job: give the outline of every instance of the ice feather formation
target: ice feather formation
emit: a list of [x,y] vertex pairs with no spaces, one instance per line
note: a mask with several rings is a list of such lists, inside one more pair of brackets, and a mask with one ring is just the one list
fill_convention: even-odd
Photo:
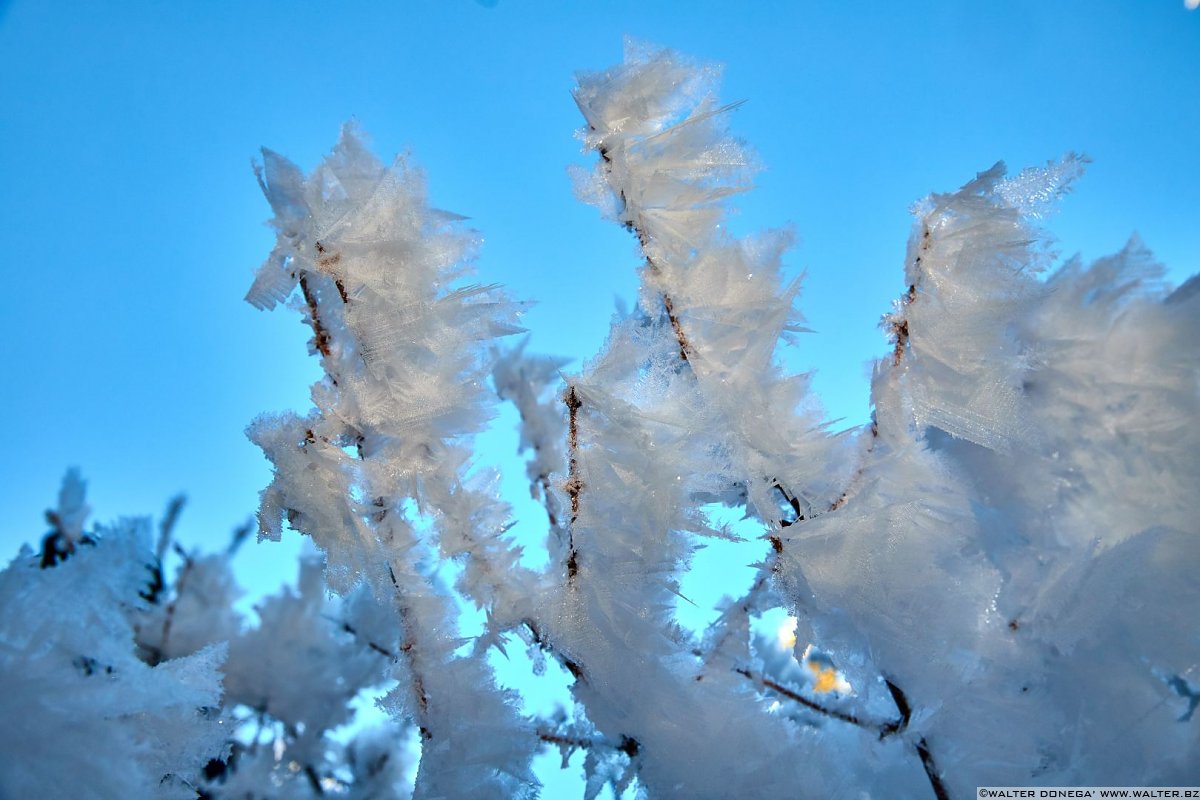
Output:
[[[259,275],[275,270],[279,259],[294,276],[326,375],[313,389],[315,408],[309,415],[259,419],[249,433],[276,465],[275,482],[264,492],[261,519],[265,536],[278,536],[283,516],[291,526],[310,535],[325,553],[330,586],[343,593],[362,583],[393,615],[402,634],[392,675],[398,684],[382,704],[402,720],[413,719],[422,731],[423,751],[416,787],[416,797],[466,797],[527,794],[536,784],[527,766],[536,741],[481,661],[455,655],[453,600],[419,567],[423,552],[434,545],[446,558],[464,560],[463,592],[502,619],[510,617],[504,581],[520,577],[516,552],[501,537],[507,527],[507,508],[465,477],[466,454],[459,440],[476,432],[487,418],[483,342],[514,330],[515,308],[489,287],[452,285],[463,273],[475,242],[447,215],[427,207],[421,176],[401,162],[387,168],[369,154],[349,127],[338,146],[310,177],[271,152],[264,150],[263,189],[276,213],[277,247]],[[428,524],[437,532],[432,543],[417,532]]]
[[743,145],[724,130],[732,105],[720,106],[717,96],[718,69],[630,41],[624,63],[605,72],[581,74],[575,96],[588,125],[583,134],[585,145],[599,153],[601,162],[581,193],[635,233],[645,256],[640,300],[646,313],[667,319],[676,339],[679,359],[685,363],[707,405],[717,414],[741,487],[760,514],[779,522],[777,493],[781,487],[807,512],[828,505],[836,489],[824,467],[830,445],[804,376],[784,376],[772,358],[781,339],[804,328],[794,304],[800,285],[782,280],[782,255],[792,240],[789,231],[775,231],[741,240],[730,238],[722,224],[727,199],[748,187],[753,161]]

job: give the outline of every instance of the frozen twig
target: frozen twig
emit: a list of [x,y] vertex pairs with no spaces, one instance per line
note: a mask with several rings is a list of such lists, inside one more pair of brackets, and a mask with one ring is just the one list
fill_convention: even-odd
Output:
[[570,500],[571,512],[571,526],[568,533],[567,574],[568,580],[572,580],[578,572],[577,551],[575,544],[573,527],[580,511],[580,496],[584,485],[578,473],[578,461],[579,439],[578,432],[578,412],[583,404],[573,384],[568,388],[563,398],[568,410],[568,442],[569,450],[568,473],[566,488]]

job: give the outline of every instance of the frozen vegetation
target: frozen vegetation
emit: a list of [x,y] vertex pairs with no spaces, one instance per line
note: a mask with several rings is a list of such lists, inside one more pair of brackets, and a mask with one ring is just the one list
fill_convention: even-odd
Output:
[[[258,513],[260,539],[297,531],[316,544],[295,588],[263,601],[252,624],[239,616],[230,564],[248,529],[223,553],[188,552],[171,541],[172,518],[89,527],[83,481],[69,472],[40,551],[26,550],[0,575],[0,797],[503,798],[539,795],[538,754],[559,753],[586,797],[968,798],[982,784],[1186,785],[1200,779],[1200,492],[1200,281],[1173,288],[1139,240],[1099,262],[1060,264],[1040,223],[1081,175],[1085,160],[1075,156],[1011,174],[1000,164],[916,206],[900,296],[882,322],[891,344],[873,368],[871,424],[835,435],[802,375],[785,374],[776,351],[805,330],[783,267],[788,230],[734,239],[723,224],[730,199],[749,185],[753,164],[717,94],[719,69],[633,43],[620,66],[579,75],[575,92],[595,170],[575,175],[579,196],[636,237],[644,256],[637,308],[615,320],[605,349],[577,372],[516,342],[521,305],[469,275],[478,239],[453,215],[427,205],[423,175],[404,159],[386,165],[366,150],[352,127],[311,174],[266,149],[257,173],[279,234],[246,299],[264,310],[284,303],[304,317],[323,370],[308,411],[262,415],[247,430],[275,467]],[[472,443],[504,401],[518,410],[531,490],[547,509],[544,544],[497,494],[495,476],[474,467]],[[743,540],[758,573],[746,586],[734,582],[706,631],[680,625],[675,610],[692,554],[710,538]],[[527,714],[519,695],[560,672],[570,703],[552,715]],[[524,652],[534,666],[523,687],[500,688],[493,657]],[[356,705],[373,697],[389,723],[349,727]],[[782,609],[796,624],[785,650],[762,626]],[[465,615],[481,618],[481,632],[463,635]]]

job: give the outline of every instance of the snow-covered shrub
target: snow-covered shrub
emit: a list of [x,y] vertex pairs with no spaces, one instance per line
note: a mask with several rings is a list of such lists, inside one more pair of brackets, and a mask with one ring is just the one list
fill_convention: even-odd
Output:
[[[670,52],[631,44],[622,65],[579,76],[575,93],[597,168],[575,176],[580,196],[635,235],[644,256],[638,307],[615,321],[606,348],[578,372],[503,340],[519,330],[520,307],[492,286],[467,282],[477,241],[455,216],[428,206],[422,175],[405,159],[381,164],[351,128],[310,175],[267,149],[258,173],[278,239],[246,298],[264,310],[289,300],[309,326],[325,376],[312,387],[312,410],[258,418],[248,431],[275,466],[258,514],[262,538],[278,539],[286,526],[312,538],[321,556],[304,563],[298,588],[263,602],[253,628],[234,613],[228,553],[206,556],[184,552],[176,579],[164,579],[169,524],[154,551],[141,522],[85,533],[82,483],[69,475],[41,554],[25,553],[1,576],[0,669],[5,726],[0,794],[38,797],[90,773],[95,796],[314,797],[535,797],[540,786],[531,764],[539,751],[584,752],[583,796],[630,791],[648,797],[969,797],[977,784],[1184,784],[1199,777],[1200,611],[1200,280],[1172,290],[1141,243],[1093,264],[1060,266],[1040,222],[1080,176],[1086,159],[1072,156],[1010,176],[1001,164],[917,205],[901,295],[882,322],[892,346],[874,367],[871,423],[858,431],[831,432],[805,378],[784,372],[776,349],[804,331],[783,266],[788,230],[735,239],[723,224],[729,198],[748,187],[754,159],[726,130],[732,107],[717,99],[718,70]],[[546,505],[548,566],[533,569],[521,549],[543,546],[497,495],[494,476],[473,466],[472,443],[503,399],[518,409],[532,494]],[[679,624],[675,610],[690,559],[707,538],[741,541],[759,564],[699,633]],[[499,684],[488,654],[527,649],[536,684],[549,658],[568,676],[573,705],[548,718],[524,714],[520,693]],[[374,692],[390,726],[349,729],[355,701]],[[780,608],[796,628],[781,648],[761,628]],[[462,620],[479,615],[483,631],[465,637]]]

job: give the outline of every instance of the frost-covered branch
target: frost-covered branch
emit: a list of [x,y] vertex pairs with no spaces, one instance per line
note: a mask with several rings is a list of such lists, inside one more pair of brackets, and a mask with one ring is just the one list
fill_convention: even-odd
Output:
[[[364,580],[375,598],[393,608],[402,635],[397,646],[397,688],[382,702],[398,719],[413,717],[425,741],[417,795],[448,793],[463,797],[500,790],[523,793],[531,783],[521,723],[481,662],[453,655],[452,621],[451,600],[418,569],[414,557],[433,542],[423,542],[413,525],[432,521],[436,545],[446,558],[465,559],[459,589],[505,625],[521,619],[509,581],[521,573],[511,546],[503,541],[507,510],[465,479],[466,453],[457,440],[476,431],[486,417],[483,381],[487,368],[477,343],[516,330],[508,320],[513,308],[489,287],[445,288],[461,275],[471,242],[451,225],[453,217],[425,206],[420,177],[402,163],[385,168],[349,132],[311,178],[265,151],[264,189],[275,208],[279,242],[251,292],[251,301],[277,296],[258,291],[282,265],[298,282],[327,378],[313,393],[317,409],[307,417],[257,421],[251,433],[276,464],[276,481],[264,494],[263,533],[278,536],[280,516],[313,537],[326,553],[329,583],[344,592]],[[495,738],[511,742],[506,768],[482,770],[483,756],[452,766],[446,759],[457,750],[495,751]],[[477,725],[464,729],[458,707],[466,701],[474,709]]]
[[[78,473],[68,473],[39,552],[28,548],[0,576],[0,719],[0,796],[69,795],[84,774],[97,797],[300,797],[535,797],[534,755],[543,750],[582,756],[585,800],[605,790],[656,797],[968,796],[976,785],[1188,784],[1200,755],[1198,589],[1200,496],[1200,278],[1173,289],[1140,241],[1089,265],[1076,258],[1042,278],[1056,257],[1040,221],[1080,174],[1084,159],[1073,156],[1008,177],[1000,164],[917,205],[900,298],[881,322],[888,344],[873,368],[870,425],[832,437],[803,377],[785,374],[775,353],[804,329],[782,262],[790,231],[735,238],[726,227],[727,199],[748,188],[753,159],[726,130],[732,107],[717,100],[718,70],[668,51],[630,43],[624,64],[579,76],[575,95],[598,166],[579,191],[636,236],[642,259],[639,306],[615,321],[604,349],[556,389],[563,362],[492,344],[516,330],[516,304],[467,276],[477,238],[427,201],[422,176],[404,160],[381,165],[351,128],[310,175],[269,150],[257,170],[278,238],[246,298],[261,309],[291,300],[323,368],[308,412],[259,417],[247,431],[275,467],[259,509],[260,538],[279,539],[285,526],[308,536],[321,554],[303,556],[298,583],[259,603],[255,625],[238,614],[231,562],[247,528],[222,552],[207,555],[172,540],[180,502],[169,505],[154,547],[149,520],[84,528],[88,510]],[[471,450],[495,408],[487,382],[518,411],[531,495],[544,503],[551,530],[549,567],[531,570],[510,534],[516,526],[493,472],[478,467]],[[681,626],[681,581],[705,537],[744,541],[728,510],[762,527],[757,575],[719,603],[719,616],[701,633]],[[517,692],[500,688],[489,662],[517,635],[540,678],[550,655],[563,670],[574,708],[524,717]],[[382,692],[376,703],[392,721],[369,731],[350,731],[357,703]],[[795,617],[776,639],[758,630],[780,609]],[[408,753],[421,751],[413,786]]]
[[225,738],[218,709],[222,693],[220,670],[226,659],[226,645],[217,644],[154,666],[138,658],[137,629],[150,611],[146,599],[154,556],[149,520],[124,520],[114,525],[97,525],[84,534],[88,512],[84,483],[76,469],[64,478],[57,511],[56,558],[50,565],[27,548],[0,574],[0,716],[7,723],[0,727],[0,795],[7,797],[74,796],[84,775],[88,792],[97,797],[189,798],[206,762],[220,754]]
[[551,529],[557,537],[561,535],[564,524],[559,498],[552,485],[551,476],[562,472],[564,460],[563,443],[565,439],[562,422],[554,401],[543,402],[542,395],[559,377],[559,371],[567,362],[563,359],[528,356],[524,351],[528,341],[527,337],[516,347],[498,355],[493,366],[492,377],[499,398],[512,402],[518,411],[520,422],[520,447],[530,449],[534,455],[527,465],[527,473],[531,482],[531,497],[543,501]]
[[568,412],[568,476],[565,486],[570,502],[571,513],[568,531],[568,550],[566,563],[568,580],[573,579],[578,571],[577,554],[574,538],[574,525],[578,518],[580,509],[580,497],[585,486],[579,475],[579,462],[578,457],[579,439],[578,416],[583,404],[575,387],[569,384],[563,400]]
[[583,141],[602,155],[596,174],[577,178],[580,195],[635,233],[647,263],[642,272],[642,304],[652,315],[660,303],[678,346],[679,357],[692,369],[705,401],[721,412],[729,452],[753,510],[772,526],[782,522],[774,497],[779,485],[805,507],[806,515],[831,503],[835,477],[814,465],[827,462],[831,443],[821,427],[803,377],[785,377],[772,359],[778,341],[804,329],[794,305],[799,283],[782,284],[780,259],[792,236],[784,230],[736,241],[724,231],[725,201],[747,188],[754,164],[744,147],[725,131],[725,120],[736,104],[720,106],[716,93],[717,68],[693,63],[673,52],[627,43],[626,62],[609,70],[581,75],[574,97],[588,122]]

